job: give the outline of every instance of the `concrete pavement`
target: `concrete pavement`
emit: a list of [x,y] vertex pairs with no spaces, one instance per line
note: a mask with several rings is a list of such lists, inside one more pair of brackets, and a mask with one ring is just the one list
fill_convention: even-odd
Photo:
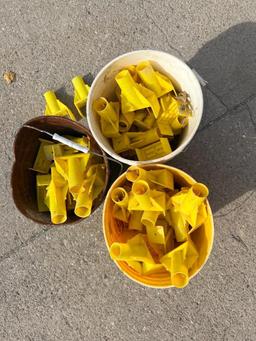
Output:
[[[17,76],[16,82],[8,86],[0,80],[1,125],[0,144],[0,233],[0,341],[26,341],[121,340],[125,341],[164,340],[256,340],[256,335],[256,272],[255,268],[256,174],[256,49],[255,45],[256,27],[256,5],[253,0],[175,1],[124,1],[118,0],[104,1],[50,1],[0,0],[0,71],[13,70]],[[13,160],[12,145],[15,133],[22,123],[44,111],[43,93],[50,88],[58,91],[66,99],[72,94],[71,77],[83,73],[90,82],[105,63],[121,53],[142,48],[151,48],[166,51],[183,59],[209,82],[204,89],[205,107],[203,120],[198,133],[187,150],[170,164],[182,168],[198,180],[207,183],[211,192],[210,200],[215,220],[215,240],[213,252],[207,264],[185,289],[153,290],[134,284],[120,273],[108,256],[101,229],[101,208],[88,219],[77,225],[50,229],[26,220],[16,209],[12,201],[9,182]]]

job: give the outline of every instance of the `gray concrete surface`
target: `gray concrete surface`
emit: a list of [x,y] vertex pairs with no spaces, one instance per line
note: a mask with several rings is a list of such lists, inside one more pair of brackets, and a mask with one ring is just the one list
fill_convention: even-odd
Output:
[[[17,73],[17,81],[9,86],[0,80],[0,127],[0,222],[0,340],[30,341],[113,340],[135,341],[146,340],[238,340],[256,340],[255,244],[256,198],[255,190],[256,180],[256,136],[255,132],[256,118],[256,5],[254,0],[170,1],[123,1],[119,0],[105,1],[0,0],[0,73],[10,69]],[[215,240],[213,252],[207,264],[198,276],[183,290],[159,290],[147,289],[133,283],[120,273],[108,256],[101,231],[101,209],[88,219],[75,226],[48,229],[28,221],[16,210],[11,198],[9,179],[13,161],[12,144],[16,131],[23,122],[42,113],[44,109],[42,93],[48,89],[60,90],[63,97],[72,94],[70,79],[77,74],[84,74],[90,81],[105,63],[121,53],[142,48],[151,48],[163,50],[181,57],[197,70],[209,82],[204,92],[206,102],[203,121],[199,131],[187,151],[170,163],[182,168],[199,180],[207,183],[211,192],[210,198],[215,218]]]

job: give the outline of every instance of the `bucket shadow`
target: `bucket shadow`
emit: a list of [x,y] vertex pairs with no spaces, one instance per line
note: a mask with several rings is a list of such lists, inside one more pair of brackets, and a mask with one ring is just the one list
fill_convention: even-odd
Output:
[[256,47],[255,43],[256,23],[252,22],[246,22],[234,26],[219,35],[214,39],[205,44],[189,62],[200,74],[204,78],[208,81],[210,87],[222,100],[230,109],[245,100],[256,88]]
[[[188,63],[191,67],[196,69],[201,76],[208,81],[210,91],[218,94],[219,101],[226,105],[226,113],[214,120],[213,124],[206,124],[193,139],[187,150],[168,163],[186,171],[198,181],[206,183],[211,190],[210,202],[214,213],[236,200],[235,205],[228,206],[225,211],[234,210],[249,200],[256,186],[256,174],[255,170],[256,162],[255,133],[255,125],[251,116],[256,114],[256,110],[252,113],[246,105],[246,98],[256,95],[256,48],[255,44],[256,24],[248,22],[232,27],[204,45],[194,57]],[[205,105],[204,114],[210,122],[211,117],[207,117],[209,108]]]
[[88,84],[90,87],[92,83],[94,79],[94,78],[93,74],[89,72],[90,73],[85,74],[83,77],[84,80],[86,84]]

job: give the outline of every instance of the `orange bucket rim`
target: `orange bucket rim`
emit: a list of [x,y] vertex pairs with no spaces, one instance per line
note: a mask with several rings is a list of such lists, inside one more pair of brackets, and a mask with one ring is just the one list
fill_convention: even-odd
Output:
[[[103,232],[105,243],[109,253],[110,246],[108,238],[106,234],[106,228],[105,226],[107,206],[109,202],[110,196],[111,191],[124,179],[127,172],[131,166],[115,180],[107,192],[106,197],[104,202],[102,220],[103,228]],[[207,254],[203,262],[199,268],[191,275],[189,275],[189,281],[197,275],[203,268],[207,262],[209,258],[212,251],[214,239],[214,223],[212,211],[209,202],[207,198],[206,202],[208,214],[209,223],[211,227],[211,238],[208,247]],[[158,289],[163,289],[175,287],[173,284],[165,284],[161,285],[157,284],[150,284],[143,281],[134,277],[128,272],[122,268],[121,264],[126,262],[118,261],[113,261],[116,265],[123,275],[127,277],[133,281],[143,286]],[[151,167],[158,168],[165,168],[170,170],[179,175],[191,184],[198,182],[190,175],[184,171],[178,168],[171,166],[163,164],[151,164],[139,164],[138,167],[150,169]],[[131,269],[130,272],[133,272],[136,277],[135,270]],[[145,274],[144,276],[140,276],[140,278],[146,277]],[[149,279],[152,280],[152,278]]]

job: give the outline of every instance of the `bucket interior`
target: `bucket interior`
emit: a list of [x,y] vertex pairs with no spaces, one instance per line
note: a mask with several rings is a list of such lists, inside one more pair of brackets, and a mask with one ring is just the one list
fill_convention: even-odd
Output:
[[[43,133],[23,127],[17,133],[14,145],[15,161],[12,172],[12,192],[14,201],[18,209],[28,218],[42,224],[51,224],[50,212],[39,212],[37,207],[36,186],[36,178],[37,172],[33,171],[32,169],[40,144],[39,138],[52,141],[50,137]],[[33,119],[26,123],[27,124],[47,131],[51,133],[57,133],[63,136],[64,135],[78,136],[86,135],[90,137],[91,148],[98,153],[103,155],[100,148],[92,137],[90,132],[83,126],[66,118],[41,116]],[[67,220],[65,224],[77,222],[81,220],[73,211],[68,211]],[[104,193],[94,200],[92,212],[98,207],[104,198]],[[106,166],[105,191],[107,187],[109,175],[108,163],[105,157],[101,159]]]
[[[105,69],[102,70],[93,82],[87,105],[87,110],[89,118],[89,123],[92,133],[104,149],[113,156],[124,162],[126,159],[118,157],[111,145],[108,138],[104,137],[101,131],[99,117],[93,110],[92,106],[94,101],[101,96],[111,100],[115,100],[115,89],[117,86],[115,79],[116,74],[128,65],[137,64],[142,61],[146,60],[150,61],[154,69],[159,71],[169,77],[177,89],[185,91],[189,94],[193,110],[192,117],[189,118],[189,122],[178,139],[177,143],[177,147],[169,156],[173,156],[178,154],[180,149],[188,143],[196,131],[201,120],[203,103],[202,100],[202,92],[199,84],[191,69],[184,63],[175,57],[163,52],[146,50],[144,51],[137,51],[119,57],[107,65]],[[159,158],[158,162],[163,162]],[[149,163],[153,161],[150,159]],[[130,164],[134,163],[133,160]]]
[[[103,225],[105,240],[108,248],[108,250],[113,242],[124,242],[130,237],[131,239],[133,231],[128,231],[129,236],[123,234],[123,223],[113,218],[112,214],[113,210],[113,203],[110,196],[112,190],[117,187],[121,187],[126,181],[126,175],[124,173],[117,179],[110,189],[107,195],[104,207]],[[191,278],[197,274],[206,262],[212,249],[213,237],[213,222],[211,209],[208,201],[206,201],[208,217],[204,224],[191,234],[191,237],[199,253],[199,258],[189,271],[189,278]],[[121,261],[115,261],[116,264],[123,273],[133,280],[143,285],[155,287],[168,287],[173,286],[171,280],[170,273],[164,270],[158,273],[147,275],[142,275],[138,273],[125,262]],[[155,169],[160,169],[167,168],[173,173],[176,186],[190,186],[196,182],[196,181],[184,172],[172,167],[163,165],[144,165],[143,168],[152,170]]]

